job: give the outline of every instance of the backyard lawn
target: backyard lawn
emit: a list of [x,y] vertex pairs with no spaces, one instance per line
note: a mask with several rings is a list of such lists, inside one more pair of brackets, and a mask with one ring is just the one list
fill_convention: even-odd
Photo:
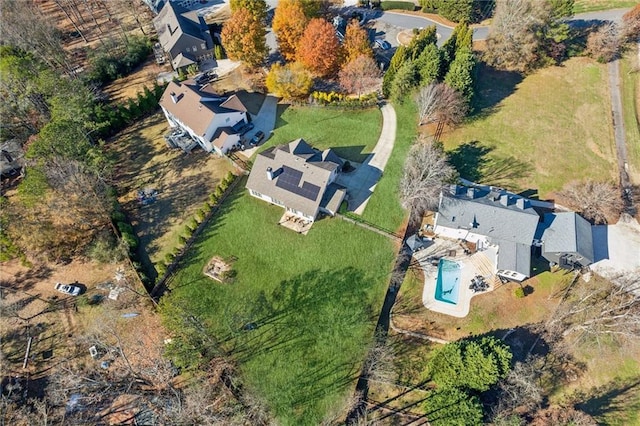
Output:
[[278,117],[273,135],[265,144],[264,148],[287,143],[298,138],[302,138],[314,147],[319,149],[334,148],[339,155],[348,160],[360,163],[371,153],[378,140],[382,126],[382,116],[379,108],[373,108],[362,110],[344,110],[329,108],[296,106],[282,104],[278,105]]
[[561,66],[545,68],[522,80],[514,74],[497,72],[483,67],[479,70],[478,104],[482,107],[478,114],[456,130],[443,136],[445,147],[462,176],[474,181],[502,186],[514,190],[537,190],[541,198],[549,197],[570,181],[589,178],[595,180],[612,181],[616,179],[616,160],[613,144],[609,93],[606,66],[585,58],[572,58]]
[[[336,218],[326,218],[316,222],[307,236],[301,235],[276,224],[283,213],[282,209],[249,196],[241,183],[200,237],[172,282],[167,304],[185,306],[195,316],[201,318],[215,338],[238,364],[245,386],[265,400],[270,410],[282,424],[319,424],[326,416],[340,413],[344,400],[353,392],[366,350],[371,341],[397,247],[387,238]],[[234,257],[233,268],[238,273],[233,284],[222,284],[203,276],[203,266],[215,255],[228,259]]]
[[620,68],[623,109],[626,137],[626,143],[631,179],[636,184],[640,184],[640,77],[638,71],[632,71],[640,67],[639,60],[636,49],[632,49],[631,51],[627,52],[620,62]]
[[637,4],[637,0],[576,0],[573,8],[575,14],[579,13],[590,12],[594,11],[615,9],[624,8],[629,8],[633,7]]

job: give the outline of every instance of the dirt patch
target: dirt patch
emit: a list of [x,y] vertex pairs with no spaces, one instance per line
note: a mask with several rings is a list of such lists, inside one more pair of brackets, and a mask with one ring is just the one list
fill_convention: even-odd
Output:
[[244,90],[248,92],[259,92],[266,93],[264,89],[264,79],[266,78],[266,74],[261,71],[254,71],[248,70],[245,66],[241,65],[230,72],[222,76],[214,82],[210,84],[214,92],[220,93],[222,94]]
[[413,30],[403,30],[398,33],[397,38],[398,42],[404,46],[408,46],[415,36],[413,32]]
[[228,282],[229,274],[232,269],[232,260],[226,261],[222,258],[218,256],[214,256],[204,268],[203,273],[207,276],[219,282],[224,283]]
[[104,87],[103,91],[108,94],[111,100],[116,101],[120,101],[136,97],[137,93],[142,92],[145,86],[151,89],[156,81],[159,73],[171,71],[170,65],[166,64],[162,65],[157,64],[153,56],[152,56],[130,74],[111,83]]
[[[106,147],[117,159],[118,169],[116,179],[119,200],[129,215],[142,245],[146,250],[152,262],[159,262],[178,242],[178,237],[185,223],[202,205],[227,173],[236,169],[228,159],[196,149],[187,155],[183,151],[168,148],[163,136],[170,129],[163,113],[158,113],[129,128]],[[158,191],[155,203],[141,204],[137,198],[138,191],[146,189]]]

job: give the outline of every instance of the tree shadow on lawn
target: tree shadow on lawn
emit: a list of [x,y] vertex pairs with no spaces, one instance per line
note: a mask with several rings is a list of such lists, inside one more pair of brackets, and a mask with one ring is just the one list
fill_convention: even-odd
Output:
[[349,161],[360,163],[364,163],[371,155],[371,153],[364,153],[365,145],[356,145],[354,146],[348,146],[331,148],[338,156]]
[[473,182],[481,183],[514,188],[518,187],[515,181],[527,177],[530,173],[529,166],[514,157],[503,157],[489,156],[495,148],[486,146],[478,141],[471,141],[460,145],[453,150],[448,152],[449,162],[458,172],[460,176]]
[[361,271],[350,267],[331,271],[312,270],[283,281],[273,291],[261,290],[252,296],[248,295],[236,302],[228,305],[232,312],[225,312],[226,329],[234,330],[221,338],[230,349],[231,356],[241,364],[266,362],[275,358],[280,366],[291,365],[286,382],[292,383],[293,389],[285,391],[291,394],[289,400],[292,406],[305,405],[331,392],[342,389],[357,379],[362,358],[356,353],[350,353],[355,358],[341,362],[330,354],[349,353],[355,347],[364,347],[362,328],[371,323],[371,309],[366,302],[370,279]]
[[517,85],[523,81],[523,76],[516,72],[499,70],[490,66],[483,62],[479,62],[476,71],[477,78],[476,83],[476,88],[473,101],[473,113],[470,117],[471,120],[482,118],[494,113],[498,110],[498,105],[505,99],[515,93],[517,89]]
[[585,392],[578,393],[572,397],[579,401],[576,405],[577,408],[602,421],[604,421],[603,417],[610,416],[620,419],[624,418],[624,412],[640,412],[640,397],[637,395],[640,390],[640,377],[635,377],[624,380],[614,379],[610,382],[602,386],[593,388]]
[[283,114],[285,113],[287,109],[291,107],[291,104],[280,103],[277,105],[276,112],[276,120],[274,130],[287,125],[290,124],[282,118]]

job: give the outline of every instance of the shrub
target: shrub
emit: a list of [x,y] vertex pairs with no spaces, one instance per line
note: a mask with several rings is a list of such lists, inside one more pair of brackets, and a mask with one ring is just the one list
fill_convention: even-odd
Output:
[[125,222],[117,222],[117,226],[118,230],[122,233],[125,233],[134,234],[133,229],[131,225]]
[[218,200],[218,198],[215,193],[211,193],[209,196],[208,204],[213,207],[214,206],[217,204]]
[[173,262],[174,257],[172,253],[168,253],[164,256],[164,260],[165,264],[169,265],[170,264]]
[[226,56],[223,49],[221,45],[215,45],[214,48],[214,53],[215,59],[219,60],[227,58],[226,57]]
[[381,4],[381,8],[384,10],[398,9],[403,10],[414,11],[415,9],[415,5],[413,2],[403,1],[382,1]]
[[226,188],[223,189],[221,185],[218,185],[215,190],[214,194],[217,199],[219,200],[223,195]]
[[167,270],[167,266],[163,263],[158,263],[155,267],[157,273],[159,277],[161,277],[165,274]]
[[518,298],[524,298],[525,296],[525,292],[523,288],[521,287],[517,287],[514,292],[517,299]]
[[112,213],[111,217],[114,222],[121,222],[125,221],[126,218],[124,213],[118,210],[117,210]]
[[130,252],[134,251],[137,247],[138,245],[138,241],[136,236],[130,233],[123,232],[121,235],[122,235],[122,240],[126,243],[128,247]]
[[195,214],[194,217],[197,223],[202,223],[204,220],[206,216],[206,213],[201,209],[202,210],[198,210]]
[[191,218],[187,224],[187,229],[188,227],[191,231],[191,235],[193,234],[193,230],[194,232],[197,228],[198,224],[195,218]]
[[179,235],[178,238],[178,244],[181,246],[185,246],[187,242],[187,237],[186,237],[183,235]]
[[212,210],[212,206],[207,202],[205,203],[204,203],[201,209],[205,214],[206,215],[208,215]]

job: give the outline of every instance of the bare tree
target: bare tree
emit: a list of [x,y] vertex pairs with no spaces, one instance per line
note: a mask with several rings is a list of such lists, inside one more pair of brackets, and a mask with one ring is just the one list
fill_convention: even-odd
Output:
[[549,326],[561,330],[563,337],[574,334],[581,338],[593,337],[597,340],[604,335],[624,340],[629,339],[635,340],[640,338],[640,269],[631,273],[614,276],[608,284],[606,280],[593,277],[589,282],[579,281],[569,290],[568,296],[564,299]]
[[381,76],[380,71],[374,59],[365,55],[361,55],[356,58],[344,66],[339,73],[339,77],[340,85],[346,90],[359,96],[366,90],[375,87],[381,83]]
[[438,140],[444,126],[454,126],[462,122],[468,111],[467,103],[460,93],[443,83],[433,83],[421,88],[417,96],[418,111],[421,125],[437,122],[438,124],[435,139]]
[[599,62],[606,63],[611,61],[617,58],[621,44],[621,38],[616,24],[612,22],[600,26],[597,30],[590,33],[587,40],[587,53]]
[[602,223],[607,223],[607,218],[612,218],[617,219],[622,211],[623,203],[620,193],[616,187],[610,183],[606,182],[597,182],[589,180],[584,182],[573,182],[567,185],[559,194],[565,198],[568,205],[578,211],[581,215],[597,224]]
[[545,361],[537,357],[533,356],[522,362],[517,362],[506,378],[499,383],[499,399],[493,414],[494,418],[507,418],[516,411],[520,412],[524,411],[529,412],[537,411],[540,407],[543,401],[544,395],[542,386],[540,385],[541,369],[541,364]]
[[622,30],[622,34],[626,41],[632,42],[640,38],[640,4],[627,12],[623,17]]
[[403,174],[400,184],[400,198],[404,207],[411,210],[411,214],[413,218],[421,217],[424,212],[430,209],[434,209],[438,205],[440,192],[444,185],[455,178],[456,172],[449,164],[442,148],[432,142],[419,139],[412,147],[405,163]]

